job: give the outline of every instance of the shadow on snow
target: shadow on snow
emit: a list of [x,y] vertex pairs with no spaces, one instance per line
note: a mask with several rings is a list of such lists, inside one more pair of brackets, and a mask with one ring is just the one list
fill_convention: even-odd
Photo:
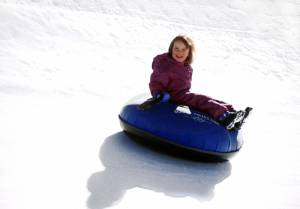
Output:
[[120,132],[107,137],[101,147],[99,156],[102,163],[105,167],[105,170],[92,174],[89,179],[87,185],[88,189],[91,193],[87,201],[88,208],[97,209],[108,207],[121,200],[126,191],[136,187],[151,190],[157,192],[161,192],[169,196],[176,197],[191,197],[203,201],[213,199],[215,185],[221,182],[229,176],[231,172],[231,166],[230,162],[215,163],[197,162],[175,157],[158,152],[141,145],[132,140],[124,132]]

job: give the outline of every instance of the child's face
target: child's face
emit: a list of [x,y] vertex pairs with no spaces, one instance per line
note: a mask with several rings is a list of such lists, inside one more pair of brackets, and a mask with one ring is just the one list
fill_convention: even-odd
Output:
[[189,54],[189,48],[187,47],[186,46],[182,41],[175,41],[173,46],[172,53],[172,58],[179,62],[184,63],[187,58]]

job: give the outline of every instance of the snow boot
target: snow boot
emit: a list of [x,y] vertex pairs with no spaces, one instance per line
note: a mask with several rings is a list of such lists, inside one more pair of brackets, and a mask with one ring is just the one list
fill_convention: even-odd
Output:
[[245,121],[245,120],[249,115],[253,108],[249,107],[247,107],[244,112],[245,112],[244,116],[243,117],[239,122],[235,123],[234,128],[234,129],[238,131],[239,130],[240,130],[242,126]]
[[252,109],[251,107],[247,107],[244,111],[242,110],[234,112],[229,112],[227,113],[225,118],[220,119],[219,122],[228,130],[232,131],[236,131],[240,130],[240,129],[243,124],[245,120],[248,116],[250,112]]

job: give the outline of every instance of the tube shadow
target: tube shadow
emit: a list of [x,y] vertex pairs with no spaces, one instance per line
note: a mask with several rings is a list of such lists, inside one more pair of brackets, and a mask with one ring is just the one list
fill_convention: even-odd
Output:
[[163,193],[169,196],[176,197],[184,197],[188,196],[203,201],[213,199],[215,185],[221,182],[229,176],[231,172],[231,166],[230,162],[214,163],[210,163],[190,161],[174,157],[157,152],[142,146],[129,138],[125,133],[120,132],[106,138],[101,147],[99,156],[101,161],[105,167],[105,170],[92,174],[88,180],[87,187],[91,193],[87,201],[87,206],[91,209],[100,209],[108,207],[121,200],[127,190],[137,187]]

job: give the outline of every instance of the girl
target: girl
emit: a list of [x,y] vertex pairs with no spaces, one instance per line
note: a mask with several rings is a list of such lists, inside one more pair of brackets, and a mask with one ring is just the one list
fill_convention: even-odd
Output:
[[151,75],[149,85],[151,93],[154,99],[170,100],[174,103],[185,105],[197,110],[208,113],[210,116],[223,125],[229,130],[239,130],[245,118],[251,110],[247,107],[245,111],[235,111],[232,105],[209,97],[204,95],[192,93],[190,92],[193,69],[192,69],[191,65],[195,48],[192,41],[188,36],[180,35],[174,38],[170,44],[168,52],[155,57],[152,64],[153,71]]

